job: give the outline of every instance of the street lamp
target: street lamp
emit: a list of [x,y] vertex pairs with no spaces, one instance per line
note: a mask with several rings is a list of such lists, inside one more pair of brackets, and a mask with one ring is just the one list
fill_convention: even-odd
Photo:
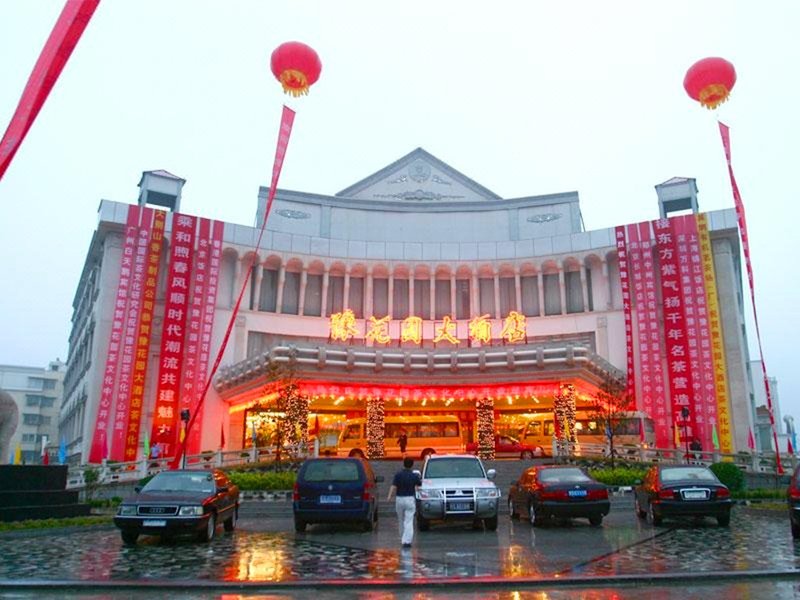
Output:
[[684,439],[686,451],[685,452],[685,457],[687,464],[689,461],[689,443],[687,429],[688,424],[688,420],[690,413],[689,408],[685,406],[681,408],[681,415],[683,419]]
[[[190,420],[190,409],[182,409],[180,413],[180,418],[183,424],[182,425],[184,435],[183,437],[185,442],[188,432],[188,424]],[[181,461],[183,470],[186,468],[186,447],[183,443],[182,450],[182,457]]]

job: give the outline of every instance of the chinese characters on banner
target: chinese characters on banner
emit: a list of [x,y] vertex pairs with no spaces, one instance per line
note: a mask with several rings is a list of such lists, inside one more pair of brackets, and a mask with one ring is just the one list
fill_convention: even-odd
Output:
[[[334,313],[329,316],[329,337],[331,341],[348,341],[361,335],[354,312],[349,308],[341,312]],[[516,311],[510,311],[503,322],[499,337],[509,343],[519,343],[527,340],[527,317]],[[391,318],[387,315],[381,318],[372,316],[365,320],[365,330],[364,339],[379,344],[389,344],[392,340],[389,330]],[[490,344],[493,338],[492,331],[493,324],[488,314],[472,318],[468,324],[468,335],[470,343]],[[434,332],[433,343],[447,343],[458,346],[462,341],[457,337],[457,322],[449,316],[444,316],[442,322],[434,322]],[[412,315],[400,321],[400,342],[422,343],[423,319]]]
[[126,423],[126,433],[123,457],[126,462],[136,460],[138,448],[140,427],[152,329],[153,314],[155,309],[156,291],[165,224],[166,212],[156,210],[149,243],[145,267],[140,319],[137,338],[130,402]]
[[151,436],[152,443],[158,443],[164,455],[169,455],[174,446],[174,425],[179,412],[178,403],[181,397],[181,376],[183,369],[185,351],[186,323],[189,305],[196,219],[192,216],[175,213],[172,220],[171,246],[167,278],[164,316],[162,322],[162,332],[155,406]]
[[625,226],[619,226],[615,228],[615,241],[619,262],[619,273],[621,285],[622,298],[625,326],[626,352],[626,367],[627,379],[626,394],[630,397],[635,397],[635,378],[632,324],[631,298],[629,281],[628,258],[625,235]]
[[120,353],[124,344],[125,329],[129,295],[138,230],[140,211],[139,206],[129,206],[124,235],[120,272],[111,325],[111,333],[107,353],[97,417],[96,418],[89,458],[89,463],[100,463],[108,454],[109,429],[113,408],[114,392],[116,388],[118,371],[120,363]]
[[[690,364],[687,337],[685,303],[682,290],[674,219],[660,219],[653,222],[653,226],[658,250],[664,318],[665,342],[670,394],[672,402],[672,420],[677,432],[675,438],[684,443],[695,435],[696,427],[696,412],[691,405],[694,379]],[[684,418],[681,414],[683,408],[687,408],[689,412],[688,418]]]
[[706,214],[701,214],[696,217],[705,284],[709,335],[711,342],[712,359],[715,390],[718,437],[721,451],[727,453],[733,452],[733,446],[727,377],[727,369],[721,327],[715,274],[707,218]]
[[130,399],[139,321],[140,320],[147,255],[154,211],[144,207],[141,211],[141,221],[137,233],[137,239],[133,259],[133,269],[123,341],[119,379],[117,389],[109,458],[116,461],[124,461],[125,441],[127,430],[128,412],[130,408]]
[[706,298],[706,286],[696,220],[694,215],[684,215],[675,218],[682,290],[684,296],[687,332],[687,341],[693,378],[693,404],[696,415],[696,437],[700,440],[702,448],[713,449],[713,430],[717,425],[717,410],[711,346]]

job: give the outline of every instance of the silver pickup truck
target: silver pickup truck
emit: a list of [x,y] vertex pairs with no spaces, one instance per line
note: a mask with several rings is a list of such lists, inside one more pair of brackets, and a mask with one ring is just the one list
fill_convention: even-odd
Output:
[[431,455],[426,460],[421,475],[422,483],[417,492],[416,516],[418,529],[423,532],[429,529],[430,521],[435,520],[451,521],[456,520],[464,520],[479,524],[482,519],[486,529],[493,531],[497,529],[500,491],[494,483],[495,472],[492,468],[486,472],[480,459],[472,455]]

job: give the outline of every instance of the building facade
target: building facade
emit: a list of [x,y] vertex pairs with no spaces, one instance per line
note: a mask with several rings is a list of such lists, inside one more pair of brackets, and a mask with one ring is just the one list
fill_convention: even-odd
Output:
[[[605,380],[624,381],[630,345],[626,331],[626,298],[621,279],[619,251],[614,228],[584,231],[577,192],[504,199],[419,148],[376,173],[332,196],[278,190],[260,250],[254,251],[259,228],[224,223],[210,347],[213,355],[220,347],[243,285],[247,283],[218,374],[205,400],[200,450],[216,449],[224,436],[227,448],[242,448],[269,435],[276,408],[270,390],[271,365],[284,365],[296,380],[311,426],[329,434],[330,444],[352,418],[395,414],[458,414],[468,442],[476,438],[476,405],[489,402],[492,426],[498,431],[516,432],[531,413],[550,410],[563,384],[573,384],[578,408],[588,407]],[[79,415],[67,439],[73,461],[85,460],[98,413],[123,252],[127,205],[103,200],[98,223],[75,299],[63,414]],[[738,232],[733,209],[707,213],[724,354],[733,447],[745,449],[754,414],[744,324]],[[698,210],[694,179],[673,179],[656,187],[660,216]],[[168,257],[174,219],[167,217],[149,352],[150,365],[159,365]],[[141,432],[150,431],[160,387],[157,367],[146,371]],[[648,382],[639,368],[631,380],[638,399]],[[255,222],[262,222],[268,190],[260,189]],[[153,171],[145,176],[168,184],[183,180]],[[672,428],[672,409],[652,417]],[[631,354],[636,361],[641,353],[634,340]],[[178,202],[160,202],[177,211]],[[148,202],[143,189],[139,204]],[[179,184],[172,198],[180,199]]]
[[[11,439],[10,447],[14,452],[19,446],[23,464],[41,464],[43,445],[52,451],[57,449],[59,442],[58,431],[59,421],[58,416],[63,394],[63,381],[66,369],[66,365],[58,359],[50,362],[47,368],[6,365],[0,365],[0,388],[10,394],[15,401],[19,412],[18,426]],[[13,462],[13,458],[9,456],[1,456],[0,462]]]

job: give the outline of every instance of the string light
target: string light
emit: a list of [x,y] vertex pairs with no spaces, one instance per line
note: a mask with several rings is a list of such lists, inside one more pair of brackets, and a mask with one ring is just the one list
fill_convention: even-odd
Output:
[[478,453],[481,458],[487,460],[492,460],[495,458],[494,435],[494,399],[490,397],[486,397],[481,399],[476,400],[476,420],[478,443]]
[[367,418],[366,425],[367,447],[367,454],[370,459],[382,458],[385,454],[384,439],[384,421],[385,411],[384,402],[382,397],[376,397],[367,399]]

